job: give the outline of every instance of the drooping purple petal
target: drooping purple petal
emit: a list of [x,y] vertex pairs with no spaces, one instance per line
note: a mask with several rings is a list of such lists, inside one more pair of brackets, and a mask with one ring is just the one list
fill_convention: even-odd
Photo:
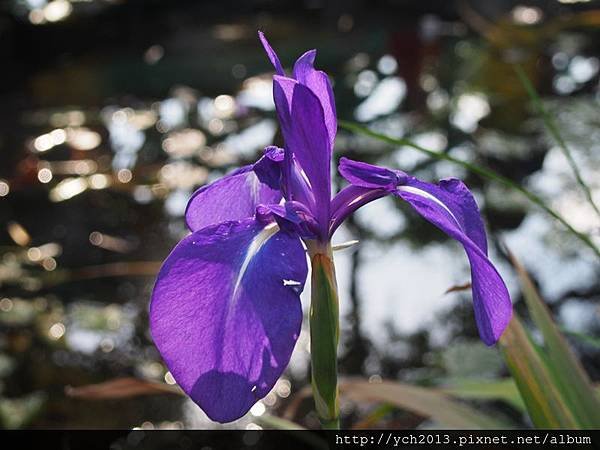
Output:
[[[345,178],[355,185],[342,190],[334,200],[332,230],[349,213],[371,200],[382,196],[382,189],[405,200],[423,217],[463,245],[471,264],[472,286],[475,314],[477,324],[481,338],[488,345],[492,345],[498,340],[510,320],[512,313],[512,305],[508,291],[502,279],[487,256],[487,241],[483,223],[478,207],[470,191],[459,179],[445,179],[436,185],[424,182],[400,172],[345,159],[340,163],[340,171]],[[394,177],[398,177],[394,187]]]
[[280,161],[284,156],[272,151],[267,153],[254,164],[243,167],[197,190],[190,199],[186,208],[185,217],[188,228],[192,231],[196,231],[207,226],[230,220],[239,220],[252,217],[258,205],[262,203],[269,204],[277,204],[282,197],[279,187],[279,182],[281,174]]
[[512,317],[512,305],[508,291],[501,277],[487,256],[487,244],[484,229],[476,203],[467,188],[459,179],[444,179],[436,186],[411,178],[406,185],[399,186],[396,195],[406,201],[423,217],[463,245],[471,264],[472,288],[475,316],[481,339],[488,345],[493,345],[499,339]]
[[163,264],[154,287],[150,309],[150,322],[152,337],[170,371],[179,385],[204,411],[212,420],[223,422],[233,421],[245,414],[253,404],[269,392],[287,365],[299,333],[302,317],[299,295],[303,288],[307,273],[306,256],[299,238],[279,230],[275,223],[265,224],[253,219],[237,222],[227,222],[196,231],[178,244]]
[[[462,232],[480,248],[483,253],[487,255],[487,240],[484,226],[479,209],[473,196],[466,186],[462,181],[455,178],[451,178],[442,180],[437,184],[426,183],[410,176],[405,183],[399,187],[401,197],[406,200],[404,197],[409,195],[411,191],[421,198],[425,198],[429,197],[431,203],[437,205],[440,212],[446,213],[450,212],[457,225]],[[419,194],[415,190],[421,191]]]
[[268,56],[278,75],[285,75],[283,68],[279,59],[277,55],[270,45],[263,32],[259,31],[258,34],[261,42]]
[[[291,154],[286,153],[286,157],[294,157],[306,175],[315,199],[315,210],[313,214],[323,229],[323,236],[326,236],[329,217],[329,209],[331,197],[330,165],[332,149],[324,119],[323,109],[318,98],[309,88],[289,78],[274,76],[274,95],[286,149]],[[291,170],[291,163],[286,163],[287,170]]]
[[316,50],[310,50],[303,54],[296,62],[293,69],[293,76],[297,81],[306,86],[313,92],[320,101],[324,114],[324,119],[332,147],[337,131],[337,117],[333,92],[329,78],[325,72],[314,69],[314,62],[316,55]]

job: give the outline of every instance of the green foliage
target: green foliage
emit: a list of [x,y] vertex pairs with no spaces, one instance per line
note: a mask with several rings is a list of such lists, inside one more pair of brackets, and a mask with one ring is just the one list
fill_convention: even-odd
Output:
[[378,383],[370,383],[366,381],[350,381],[342,384],[339,389],[349,397],[360,402],[378,402],[390,404],[396,407],[433,420],[440,427],[467,429],[488,429],[509,428],[509,424],[499,419],[488,415],[465,404],[453,399],[441,391],[433,388],[420,387],[393,381],[385,381]]
[[568,407],[562,394],[554,383],[543,355],[540,350],[533,342],[530,336],[515,313],[510,323],[500,340],[499,344],[508,367],[515,381],[523,399],[529,414],[535,426],[541,428],[577,428],[577,421]]
[[471,400],[498,400],[506,402],[520,411],[526,412],[526,408],[515,382],[512,378],[506,378],[498,380],[480,380],[472,379],[452,380],[449,384],[442,388],[442,391],[448,394],[459,398]]
[[[600,427],[600,400],[581,364],[552,318],[549,310],[541,298],[535,286],[523,266],[511,255],[512,261],[520,280],[524,298],[531,318],[543,337],[543,346],[537,346],[528,337],[516,317],[512,320],[516,324],[501,341],[508,364],[519,387],[536,426],[542,427],[569,426],[588,429]],[[545,405],[539,405],[532,396],[532,391],[541,391],[541,401],[546,401],[547,405],[556,406],[555,410],[547,410],[542,414]],[[527,362],[535,363],[535,372],[515,369]],[[543,383],[533,387],[537,375]],[[512,344],[506,343],[513,340]]]
[[[533,321],[543,337],[543,342],[541,346],[534,342],[516,312],[499,342],[499,346],[526,408],[535,426],[542,428],[600,428],[600,399],[578,359],[569,346],[524,268],[513,257],[513,263],[518,273],[527,307]],[[358,124],[341,121],[340,126],[350,131],[377,139],[392,145],[410,147],[438,160],[445,160],[460,166],[484,178],[495,181],[521,194],[564,225],[569,231],[599,256],[600,251],[588,236],[575,230],[561,215],[545,204],[544,200],[511,180],[489,169],[453,157],[446,153],[436,152],[422,147],[404,138],[397,139],[373,131]],[[489,385],[462,385],[446,388],[446,392],[465,398],[503,398],[516,406],[521,404],[515,398],[510,385],[494,386],[494,390],[488,391]],[[570,154],[569,150],[556,127],[542,108],[536,93],[526,78],[520,73],[521,79],[541,114],[546,125],[569,160],[578,182],[584,191],[588,191]],[[401,388],[387,385],[379,389],[380,399],[384,400],[384,394],[389,395],[388,402],[400,406],[397,396],[402,395]],[[433,411],[426,411],[433,418]]]
[[551,116],[546,110],[533,85],[522,68],[518,64],[514,68],[516,73],[532,102],[535,108],[540,115],[546,128],[558,145],[569,164],[578,184],[585,195],[586,199],[599,217],[600,215],[600,210],[594,201],[592,196],[592,192],[583,179],[579,169],[566,142],[563,138],[558,127]]

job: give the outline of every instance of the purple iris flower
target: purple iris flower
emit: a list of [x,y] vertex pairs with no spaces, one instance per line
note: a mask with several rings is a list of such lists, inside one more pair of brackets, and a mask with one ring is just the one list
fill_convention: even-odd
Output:
[[286,148],[268,147],[256,163],[242,168],[196,191],[190,200],[185,214],[186,222],[192,233],[177,245],[163,264],[154,287],[150,309],[150,322],[153,339],[174,378],[186,393],[215,421],[228,422],[243,416],[252,405],[268,393],[287,366],[301,328],[302,314],[300,299],[307,275],[306,248],[327,248],[333,234],[346,217],[362,205],[387,195],[394,195],[409,203],[416,212],[463,245],[470,262],[475,316],[481,339],[490,346],[497,341],[511,318],[511,302],[505,284],[487,256],[486,234],[475,199],[459,179],[445,179],[436,184],[423,182],[403,172],[342,158],[338,170],[350,184],[332,198],[330,165],[337,124],[333,92],[327,75],[313,67],[316,51],[308,51],[295,62],[292,77],[287,77],[277,56],[263,35],[258,34],[276,72],[273,79],[275,104]]

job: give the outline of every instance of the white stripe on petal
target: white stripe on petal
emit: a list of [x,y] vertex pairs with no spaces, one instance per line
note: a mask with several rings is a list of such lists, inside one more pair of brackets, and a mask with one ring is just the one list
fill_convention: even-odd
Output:
[[238,290],[242,280],[249,265],[252,260],[269,239],[279,231],[279,226],[274,222],[266,226],[252,241],[252,242],[248,248],[245,258],[240,268],[232,294],[232,301],[229,305],[231,310],[236,302]]
[[432,201],[441,206],[444,210],[448,212],[460,228],[460,223],[454,215],[445,204],[436,197],[429,193],[423,190],[410,186],[401,185],[397,187],[397,191],[402,191],[414,194]]

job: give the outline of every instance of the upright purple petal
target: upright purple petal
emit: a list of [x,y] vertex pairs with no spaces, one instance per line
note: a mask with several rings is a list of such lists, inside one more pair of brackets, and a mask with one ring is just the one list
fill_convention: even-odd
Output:
[[299,295],[303,288],[307,273],[306,255],[298,237],[279,230],[275,223],[265,224],[252,219],[239,222],[227,222],[196,231],[178,244],[163,264],[154,287],[150,309],[150,321],[152,337],[164,360],[178,384],[204,411],[212,420],[223,422],[233,421],[244,415],[253,404],[269,392],[287,365],[299,333],[302,317]]
[[312,211],[315,205],[315,199],[309,183],[298,162],[291,152],[284,156],[286,152],[282,149],[275,146],[270,146],[265,149],[265,155],[280,163],[280,170],[277,171],[266,165],[264,169],[257,164],[255,166],[255,171],[261,180],[265,182],[271,186],[270,181],[276,182],[275,185],[280,186],[284,198],[288,201],[297,201],[303,203]]
[[265,51],[275,69],[277,74],[282,76],[285,75],[283,68],[279,59],[277,55],[273,49],[270,45],[263,32],[259,31],[258,34]]
[[424,182],[400,172],[364,163],[343,159],[340,165],[340,171],[345,178],[353,184],[340,192],[334,200],[332,226],[332,232],[346,215],[372,200],[382,196],[382,190],[395,195],[406,201],[423,217],[463,245],[471,264],[472,286],[475,314],[477,324],[481,338],[489,346],[497,341],[508,324],[512,314],[512,305],[508,291],[502,279],[487,256],[487,241],[483,223],[478,207],[470,191],[459,179],[445,179],[436,185]]
[[284,138],[286,150],[290,152],[289,157],[294,157],[306,175],[315,199],[315,210],[313,214],[323,229],[323,238],[327,233],[331,192],[330,165],[332,148],[324,118],[323,109],[318,98],[309,88],[289,78],[274,76],[274,93],[277,110]]
[[333,92],[329,78],[325,72],[314,69],[314,62],[316,55],[316,50],[310,50],[302,55],[296,62],[293,69],[293,76],[297,81],[306,86],[313,92],[320,101],[324,114],[324,118],[330,140],[332,147],[337,131],[337,117]]
[[185,219],[190,231],[196,231],[207,226],[230,220],[239,220],[253,217],[258,204],[274,204],[279,202],[282,196],[279,187],[281,168],[278,160],[284,157],[272,152],[262,157],[257,163],[243,167],[197,190],[190,199],[186,208]]

